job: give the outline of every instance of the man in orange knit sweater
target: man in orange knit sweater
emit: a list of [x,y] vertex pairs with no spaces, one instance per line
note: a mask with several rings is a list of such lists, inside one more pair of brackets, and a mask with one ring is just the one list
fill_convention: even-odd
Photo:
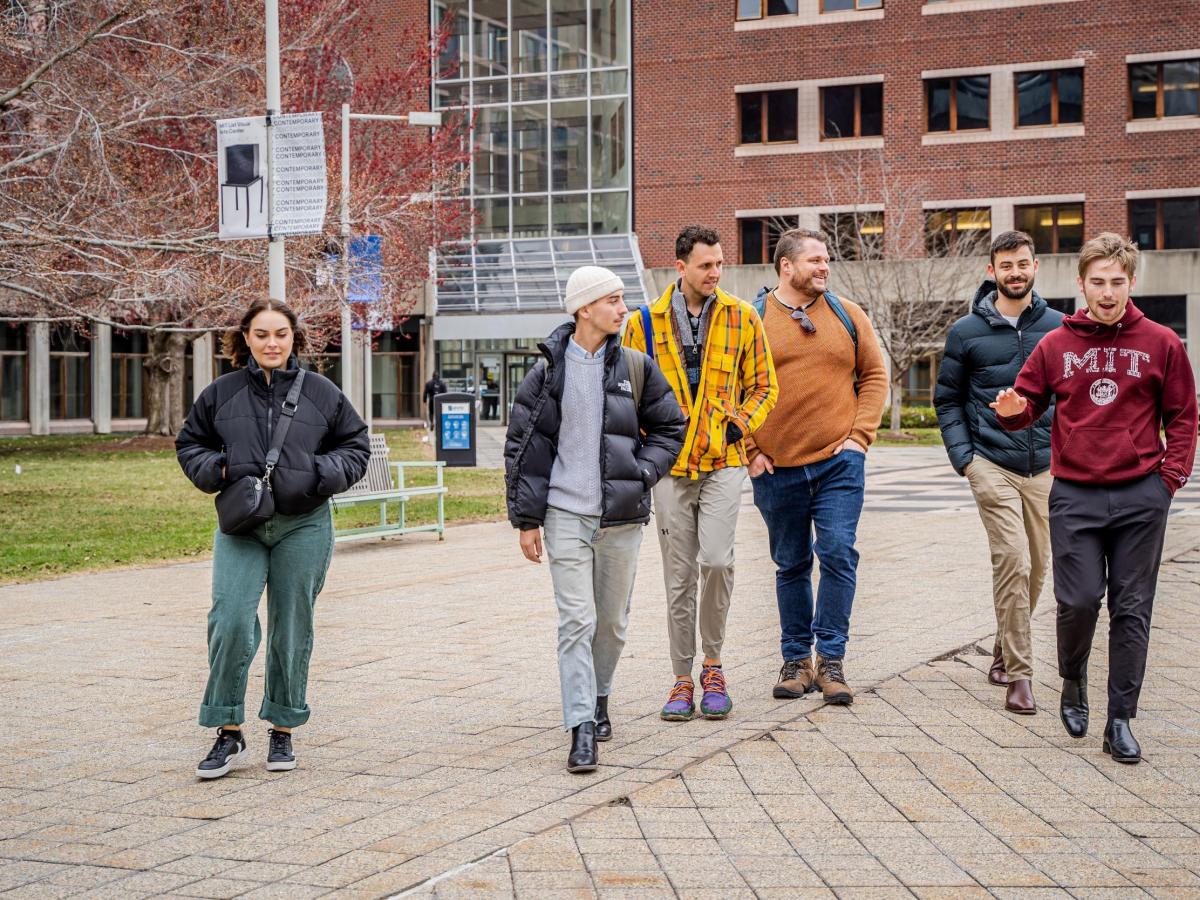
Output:
[[[780,389],[778,402],[763,426],[746,439],[755,502],[767,525],[772,558],[777,566],[776,587],[781,626],[781,647],[784,663],[772,696],[782,699],[798,697],[820,688],[827,703],[850,704],[854,699],[843,669],[859,556],[854,543],[863,503],[865,453],[875,439],[889,383],[878,341],[868,319],[859,306],[827,292],[830,259],[822,233],[796,228],[781,235],[773,258],[780,285],[766,295],[763,313],[764,328],[773,354]],[[815,549],[821,574],[815,612],[811,574]]]

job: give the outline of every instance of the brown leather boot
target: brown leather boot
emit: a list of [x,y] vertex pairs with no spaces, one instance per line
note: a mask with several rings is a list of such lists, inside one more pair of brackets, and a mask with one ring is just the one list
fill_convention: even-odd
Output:
[[833,704],[850,705],[853,701],[853,692],[847,684],[843,670],[843,659],[824,659],[818,656],[816,667],[816,685],[821,690],[826,703]]
[[799,660],[787,660],[781,669],[778,682],[773,689],[773,697],[777,699],[789,699],[800,698],[813,689],[814,685],[815,674],[811,657]]
[[1009,683],[1000,641],[997,639],[993,652],[993,661],[988,676],[989,683],[999,686],[1004,686]]
[[1030,679],[1012,679],[1008,685],[1005,706],[1006,710],[1023,715],[1033,715],[1037,712],[1032,691],[1032,683]]

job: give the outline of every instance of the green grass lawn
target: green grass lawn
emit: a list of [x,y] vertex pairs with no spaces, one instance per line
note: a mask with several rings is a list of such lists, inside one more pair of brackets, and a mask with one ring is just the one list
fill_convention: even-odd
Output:
[[[170,439],[137,437],[81,435],[0,439],[0,580],[0,584],[57,576],[78,571],[208,555],[216,522],[212,498],[195,489],[179,470]],[[503,474],[499,469],[446,468],[446,521],[450,523],[503,519],[505,512]],[[433,445],[423,442],[421,429],[385,430],[393,460],[432,459]],[[903,439],[891,438],[881,429],[878,446],[939,446],[938,429],[908,429]],[[336,513],[336,523],[343,527],[370,524],[378,520],[376,507],[357,507]],[[410,525],[435,521],[436,500],[424,498],[408,504],[407,517]],[[409,485],[432,483],[432,471],[410,470]]]
[[[195,489],[179,469],[170,440],[87,435],[0,439],[0,535],[0,583],[34,580],[84,570],[200,556],[209,554],[216,520],[212,497]],[[504,515],[503,472],[489,469],[446,469],[446,520],[452,522],[494,519]],[[388,431],[392,459],[423,459],[432,457],[432,450],[420,441],[421,431]],[[378,519],[375,508],[360,507],[337,513],[336,522],[341,526],[368,524]],[[434,521],[436,507],[433,498],[408,504],[408,521],[413,524]],[[412,477],[409,484],[430,483],[433,474],[426,473],[424,479]]]

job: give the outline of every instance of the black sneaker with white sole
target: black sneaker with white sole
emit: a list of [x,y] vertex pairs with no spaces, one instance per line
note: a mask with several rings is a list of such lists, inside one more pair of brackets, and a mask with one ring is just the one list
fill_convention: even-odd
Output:
[[269,729],[269,748],[266,766],[267,771],[288,771],[297,768],[297,761],[292,748],[291,733]]
[[247,745],[241,731],[229,731],[219,729],[213,747],[196,769],[196,776],[203,779],[213,779],[221,777],[228,773],[233,763],[241,760],[247,755]]

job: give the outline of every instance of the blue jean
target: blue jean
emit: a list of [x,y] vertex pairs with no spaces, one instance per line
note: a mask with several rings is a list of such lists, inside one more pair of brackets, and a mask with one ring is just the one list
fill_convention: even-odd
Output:
[[[859,554],[855,547],[856,533],[864,498],[865,454],[846,449],[834,457],[804,466],[775,468],[774,474],[765,473],[753,480],[754,500],[767,525],[772,559],[777,566],[776,588],[781,628],[781,649],[784,660],[809,658],[815,641],[816,652],[823,658],[838,659],[844,657],[855,590]],[[820,565],[820,580],[814,616],[812,574],[814,550]]]

